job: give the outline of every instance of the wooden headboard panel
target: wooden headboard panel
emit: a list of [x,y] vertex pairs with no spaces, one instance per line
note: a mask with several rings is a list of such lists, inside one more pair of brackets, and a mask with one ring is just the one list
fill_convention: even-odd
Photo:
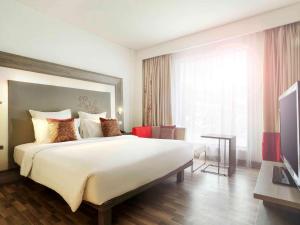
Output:
[[107,116],[111,117],[111,100],[109,92],[101,92],[79,89],[54,86],[29,83],[12,81],[8,81],[8,114],[9,156],[9,160],[12,161],[13,151],[14,147],[21,144],[33,142],[34,140],[34,135],[31,117],[28,110],[32,109],[40,111],[58,111],[66,109],[71,109],[74,117],[78,117],[77,112],[82,111],[93,113],[107,112]]
[[[15,145],[33,141],[33,129],[28,109],[34,109],[42,111],[52,111],[61,110],[69,108],[74,112],[74,116],[78,116],[75,113],[80,110],[94,112],[107,111],[109,117],[111,110],[110,97],[110,93],[65,87],[38,84],[13,81],[8,81],[8,167],[12,168],[15,166],[13,158],[13,150]],[[0,52],[0,66],[10,68],[50,75],[54,75],[60,77],[69,78],[101,84],[105,84],[114,86],[115,106],[115,113],[119,107],[123,107],[123,82],[122,78],[100,74],[75,68],[52,63],[25,57],[4,52]],[[124,114],[116,115],[119,121],[123,121]],[[93,104],[84,104],[84,101],[88,102]],[[122,122],[121,128],[124,127]]]

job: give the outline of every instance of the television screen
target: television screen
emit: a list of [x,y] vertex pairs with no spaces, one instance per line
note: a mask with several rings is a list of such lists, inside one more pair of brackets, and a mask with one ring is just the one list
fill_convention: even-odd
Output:
[[290,165],[293,171],[298,175],[298,165],[297,132],[297,96],[297,92],[296,90],[280,99],[280,132],[281,150],[281,154]]

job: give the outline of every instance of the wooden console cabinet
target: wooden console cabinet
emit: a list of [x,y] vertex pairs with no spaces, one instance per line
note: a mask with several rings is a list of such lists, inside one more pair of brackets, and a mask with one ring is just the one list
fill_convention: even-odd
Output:
[[254,198],[261,200],[259,204],[258,213],[256,221],[256,225],[300,225],[300,191],[296,188],[277,184],[273,184],[272,180],[273,174],[273,166],[283,166],[282,163],[273,162],[267,161],[263,161],[258,177],[255,188],[254,193]]

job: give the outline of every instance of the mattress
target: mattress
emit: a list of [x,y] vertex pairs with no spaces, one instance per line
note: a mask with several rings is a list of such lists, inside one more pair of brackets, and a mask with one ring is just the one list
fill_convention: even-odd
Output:
[[109,200],[130,191],[159,178],[182,166],[193,159],[193,154],[192,145],[183,141],[175,140],[152,139],[140,138],[129,135],[115,137],[86,139],[70,142],[50,144],[39,144],[31,143],[18,146],[15,148],[14,157],[15,161],[21,166],[21,175],[26,176],[37,182],[46,186],[54,190],[62,196],[70,206],[73,211],[77,210],[83,199],[96,205],[100,205]]
[[43,148],[49,147],[53,147],[57,146],[58,147],[72,145],[76,145],[82,143],[87,143],[101,138],[89,138],[87,139],[83,139],[75,141],[65,142],[59,143],[43,144],[33,143],[28,143],[16,146],[14,149],[14,160],[17,165],[21,166],[24,155],[27,151],[29,151],[34,148],[45,147]]
[[26,143],[28,144],[23,144],[15,147],[14,150],[14,159],[15,163],[19,165],[20,166],[21,166],[23,158],[26,152],[26,151],[30,151],[30,149],[34,148],[34,147],[39,145],[40,144],[32,143]]

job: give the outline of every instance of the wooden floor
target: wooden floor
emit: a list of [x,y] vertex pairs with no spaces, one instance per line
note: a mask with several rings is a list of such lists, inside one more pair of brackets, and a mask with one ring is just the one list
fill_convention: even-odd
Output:
[[[258,201],[253,199],[253,192],[258,170],[239,168],[234,176],[230,178],[224,177],[198,172],[191,174],[188,168],[185,173],[185,181],[178,185],[174,177],[113,209],[113,224],[126,225],[149,225],[153,224],[166,225],[184,224],[189,225],[253,225],[255,221],[258,205]],[[72,213],[67,204],[54,192],[46,188],[31,181],[27,180],[15,184],[11,184],[0,186],[0,225],[28,225],[32,224],[37,225],[41,224],[48,225],[78,224],[83,225],[89,224],[93,225],[97,225],[97,214],[95,210],[86,205],[82,206],[76,213]]]

